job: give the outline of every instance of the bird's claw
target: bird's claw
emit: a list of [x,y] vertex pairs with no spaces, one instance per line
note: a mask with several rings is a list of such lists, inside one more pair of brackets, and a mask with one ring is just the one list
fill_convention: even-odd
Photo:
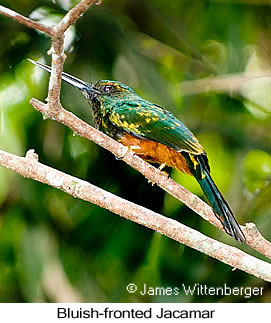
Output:
[[162,163],[164,164],[162,164],[157,168],[161,171],[162,171],[166,165],[166,163]]
[[121,160],[126,156],[127,152],[133,152],[130,148],[130,146],[123,146],[123,151],[121,155],[120,156],[116,156],[117,161],[118,160]]

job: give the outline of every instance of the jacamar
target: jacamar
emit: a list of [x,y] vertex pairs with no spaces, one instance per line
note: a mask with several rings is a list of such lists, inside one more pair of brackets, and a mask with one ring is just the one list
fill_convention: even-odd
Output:
[[[135,91],[126,85],[117,81],[101,80],[94,84],[90,84],[63,72],[62,79],[73,86],[80,90],[91,106],[95,127],[124,145],[131,147],[134,153],[147,161],[175,168],[184,173],[194,176],[201,187],[213,209],[215,215],[221,222],[226,232],[240,242],[245,242],[245,237],[236,220],[229,206],[215,184],[210,174],[210,169],[206,153],[199,142],[189,129],[170,112],[158,105],[150,102],[137,95]],[[51,73],[51,67],[31,60],[28,61]]]

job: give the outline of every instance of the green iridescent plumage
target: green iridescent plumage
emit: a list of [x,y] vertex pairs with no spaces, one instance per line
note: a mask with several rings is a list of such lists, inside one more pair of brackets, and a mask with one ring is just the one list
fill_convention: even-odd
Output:
[[[209,165],[206,153],[196,138],[188,128],[171,113],[163,108],[144,99],[139,96],[128,86],[116,81],[102,80],[93,85],[89,84],[63,72],[62,79],[81,90],[83,94],[91,105],[95,126],[100,130],[104,132],[111,137],[121,142],[124,137],[129,135],[133,138],[140,139],[139,142],[143,147],[147,141],[150,143],[149,148],[153,147],[153,143],[161,145],[163,153],[168,154],[167,159],[171,165],[176,165],[176,158],[180,164],[185,163],[179,169],[193,175],[199,183],[214,211],[215,215],[219,218],[227,233],[239,241],[244,242],[245,238],[227,203],[211,178]],[[34,64],[50,72],[51,67],[29,60]],[[160,163],[161,157],[161,148],[157,158],[152,158]],[[157,151],[155,149],[152,154]]]
[[160,107],[140,98],[133,98],[133,100],[121,100],[118,104],[113,107],[111,115],[109,117],[110,121],[118,127],[128,132],[144,139],[148,139],[160,142],[178,151],[186,151],[198,154],[203,152],[203,149],[193,134],[177,119],[171,113]]
[[[100,113],[102,119],[108,119],[101,124],[102,130],[110,136],[116,137],[116,130],[111,127],[112,124],[122,132],[125,131],[140,138],[153,140],[164,144],[178,151],[186,151],[197,154],[203,153],[203,149],[196,138],[189,129],[170,112],[159,106],[141,98],[130,88],[119,82],[103,80],[96,83],[94,87],[101,93],[97,102],[91,100],[94,107],[94,120],[95,118],[95,111],[97,110],[96,115]],[[111,86],[109,91],[104,90]]]

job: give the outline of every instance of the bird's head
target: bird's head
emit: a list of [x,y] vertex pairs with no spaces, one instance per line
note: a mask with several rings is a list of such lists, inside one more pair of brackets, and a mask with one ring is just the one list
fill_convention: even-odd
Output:
[[125,98],[130,96],[131,95],[136,95],[136,94],[133,89],[122,83],[117,81],[105,80],[101,80],[96,83],[95,84],[90,86],[89,90],[87,90],[83,91],[84,96],[88,99],[92,101],[95,100],[106,104],[106,103],[110,104],[111,102],[118,101]]
[[[85,96],[87,100],[94,104],[109,105],[113,103],[131,95],[136,95],[133,89],[122,83],[117,81],[101,80],[93,84],[88,83],[81,80],[67,73],[63,72],[62,75],[62,79],[83,92],[81,93]],[[28,59],[32,63],[37,66],[45,70],[50,73],[51,71],[51,67],[41,63]]]

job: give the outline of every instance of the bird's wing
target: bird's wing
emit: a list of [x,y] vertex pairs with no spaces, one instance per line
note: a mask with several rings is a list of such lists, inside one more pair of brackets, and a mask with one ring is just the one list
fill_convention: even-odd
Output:
[[109,118],[112,123],[122,131],[129,133],[139,138],[152,140],[166,145],[178,151],[185,151],[196,154],[200,154],[204,152],[202,147],[196,138],[189,129],[170,112],[159,106],[144,100],[140,100],[120,100],[112,109]]

